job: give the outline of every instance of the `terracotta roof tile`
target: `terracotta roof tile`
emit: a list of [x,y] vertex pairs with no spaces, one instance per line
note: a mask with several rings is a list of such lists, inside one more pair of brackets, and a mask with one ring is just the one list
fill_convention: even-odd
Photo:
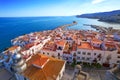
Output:
[[56,44],[63,46],[65,45],[66,41],[64,40],[60,40],[62,41],[57,41]]
[[44,58],[40,57],[42,58],[37,57],[36,59],[32,64],[42,67],[46,64],[45,63],[49,60],[46,56],[46,58]]
[[[66,61],[64,61],[50,57],[44,56],[46,55],[37,54],[35,55],[27,62],[27,66],[29,66],[27,68],[23,73],[24,76],[31,80],[56,80],[56,79],[59,74],[59,73],[61,70],[65,62]],[[40,69],[36,67],[35,68],[32,64],[34,60],[36,60],[37,57],[38,59],[42,57],[43,58],[48,58],[49,60],[45,65],[44,67]]]
[[24,48],[28,49],[32,47],[33,45],[34,47],[34,43],[30,43],[24,46],[26,47]]
[[12,51],[18,48],[20,46],[13,46],[7,49],[10,51]]
[[86,42],[82,42],[81,45],[78,45],[79,50],[80,49],[93,49],[91,45],[89,44],[91,43]]

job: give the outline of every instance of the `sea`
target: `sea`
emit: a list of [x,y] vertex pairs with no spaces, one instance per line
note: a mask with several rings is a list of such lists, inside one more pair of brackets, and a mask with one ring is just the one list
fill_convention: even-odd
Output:
[[113,27],[117,29],[120,29],[120,24],[110,23],[105,22],[101,22],[96,19],[80,18],[78,18],[74,16],[68,16],[66,17],[0,17],[0,52],[1,52],[8,48],[8,47],[12,46],[11,44],[11,40],[17,37],[22,35],[32,33],[30,32],[35,32],[47,30],[52,30],[58,27],[63,25],[72,23],[73,21],[77,21],[78,24],[73,26],[69,27],[69,29],[84,30],[95,30],[89,26],[85,26],[82,24],[89,24],[98,25],[106,27]]

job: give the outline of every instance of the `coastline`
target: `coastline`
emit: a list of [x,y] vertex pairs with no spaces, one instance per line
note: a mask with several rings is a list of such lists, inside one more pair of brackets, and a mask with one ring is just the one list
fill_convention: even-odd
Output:
[[86,17],[76,17],[79,18],[83,18],[92,19],[96,19],[98,21],[103,22],[116,24],[120,24],[119,20],[118,22],[116,21],[109,20],[96,18]]
[[[27,34],[21,35],[11,40],[11,42],[15,39],[19,37],[21,37],[29,34],[33,34],[39,32],[49,31],[53,31],[59,29],[59,28],[64,31],[65,29],[66,31],[67,27],[73,26],[79,24],[75,21],[74,20],[71,24],[67,24],[60,26],[59,26],[56,28],[52,30],[45,30],[41,31],[33,32]],[[10,47],[6,48],[7,49]],[[12,45],[11,44],[11,46],[12,46]]]
[[[1,38],[0,43],[1,47],[0,48],[0,52],[1,52],[6,48],[10,47],[11,45],[10,40],[15,38],[19,36],[24,34],[28,34],[32,32],[35,32],[47,30],[53,30],[60,26],[60,25],[69,24],[73,21],[77,21],[78,23],[77,27],[76,25],[71,28],[72,29],[79,30],[83,30],[81,29],[86,30],[87,28],[87,30],[91,27],[87,27],[83,26],[84,23],[89,24],[93,24],[97,25],[95,24],[102,25],[107,25],[104,27],[111,26],[117,28],[119,28],[120,25],[106,23],[102,23],[94,19],[89,19],[85,18],[87,19],[72,17],[61,17],[55,18],[57,17],[53,18],[55,17],[43,18],[45,17],[41,18],[40,17],[38,18],[32,18],[34,19],[26,18],[21,19],[17,18],[7,18],[3,19],[5,18],[0,19],[0,34],[1,32],[0,36]],[[10,37],[5,37],[5,36],[9,36]],[[4,19],[4,23],[3,21]]]

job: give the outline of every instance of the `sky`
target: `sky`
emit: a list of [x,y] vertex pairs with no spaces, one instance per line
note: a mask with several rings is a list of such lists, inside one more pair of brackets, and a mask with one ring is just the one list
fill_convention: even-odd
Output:
[[102,12],[116,10],[120,10],[120,0],[0,0],[0,17],[19,17],[36,16],[67,16],[78,15],[86,13]]

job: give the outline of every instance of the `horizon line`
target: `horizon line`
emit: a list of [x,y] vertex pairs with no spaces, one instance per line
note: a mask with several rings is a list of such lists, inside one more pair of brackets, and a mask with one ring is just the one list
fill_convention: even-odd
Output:
[[[76,14],[74,15],[54,15],[56,16],[52,15],[48,15],[36,16],[31,16],[33,15],[29,16],[0,16],[0,18],[4,18],[13,17],[15,18],[20,17],[18,18],[22,17],[20,18],[25,17],[67,17],[72,16],[83,15],[81,14]],[[82,13],[85,14],[92,14],[96,13],[109,12],[116,11],[120,10],[120,9],[114,9],[116,10],[104,11],[97,12],[91,13]]]
[[20,18],[25,17],[66,17],[75,16],[77,15],[71,15],[65,16],[67,15],[63,16],[58,16],[60,15],[56,16],[0,16],[0,18],[4,18],[13,17],[15,18],[20,17],[18,18],[22,17]]

